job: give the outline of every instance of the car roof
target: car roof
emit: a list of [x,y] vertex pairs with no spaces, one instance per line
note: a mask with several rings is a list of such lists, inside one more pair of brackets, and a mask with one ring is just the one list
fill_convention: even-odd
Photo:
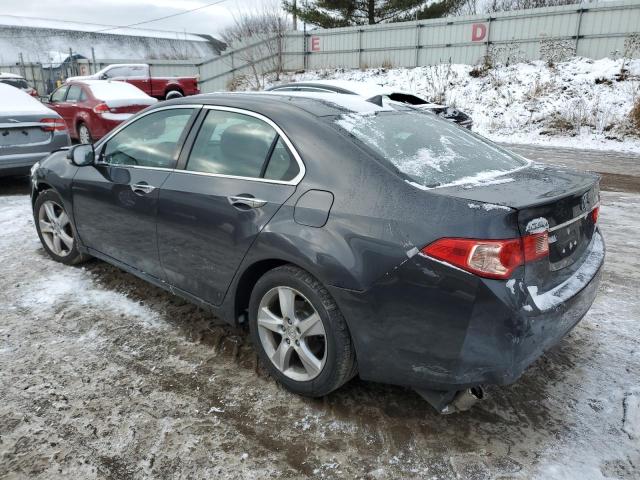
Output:
[[368,81],[333,80],[314,80],[312,81],[307,81],[295,82],[274,86],[271,88],[291,87],[298,86],[321,87],[329,87],[342,90],[368,98],[379,95],[388,95],[394,93],[400,93],[418,96],[413,93],[392,87],[385,86]]
[[312,92],[274,92],[229,92],[211,93],[192,96],[158,103],[158,107],[162,106],[192,104],[201,105],[222,106],[245,109],[268,116],[271,111],[296,109],[304,111],[318,117],[339,115],[351,113],[372,113],[382,111],[393,111],[397,109],[388,105],[381,106],[371,102],[359,96],[334,93]]

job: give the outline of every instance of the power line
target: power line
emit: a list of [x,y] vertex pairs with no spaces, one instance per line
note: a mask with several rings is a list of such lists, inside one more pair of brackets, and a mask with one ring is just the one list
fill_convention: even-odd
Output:
[[135,23],[129,25],[118,27],[114,27],[102,30],[95,31],[91,33],[100,33],[106,31],[125,28],[124,29],[155,22],[182,15],[190,13],[207,8],[224,2],[228,0],[217,0],[217,1],[188,10],[169,15],[164,16],[149,20]]
[[[201,10],[223,3],[228,0],[219,0],[191,9],[152,19],[121,26],[111,26],[108,28],[103,29],[86,31],[82,30],[81,33],[103,33],[115,30],[125,30],[134,27],[167,19]],[[35,35],[23,35],[19,36],[13,35],[2,35],[0,38],[39,38],[62,37],[67,35],[63,33],[57,34]],[[35,27],[16,25],[5,25],[5,27],[40,29],[46,29],[59,30],[51,27]],[[177,37],[181,32],[167,31],[167,33],[175,33]],[[83,23],[85,22],[73,21],[67,21],[71,23]],[[127,35],[125,32],[118,35]],[[71,27],[68,31],[74,31]],[[160,30],[156,30],[156,32],[161,32]]]

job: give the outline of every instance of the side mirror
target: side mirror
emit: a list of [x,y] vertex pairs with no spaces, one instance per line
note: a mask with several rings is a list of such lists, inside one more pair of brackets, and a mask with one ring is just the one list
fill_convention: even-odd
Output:
[[80,144],[72,147],[69,151],[67,158],[75,165],[79,167],[88,166],[93,165],[95,161],[95,153],[94,146],[90,144]]
[[105,80],[109,78],[107,74],[105,73],[104,75],[103,73],[100,77],[101,80]]

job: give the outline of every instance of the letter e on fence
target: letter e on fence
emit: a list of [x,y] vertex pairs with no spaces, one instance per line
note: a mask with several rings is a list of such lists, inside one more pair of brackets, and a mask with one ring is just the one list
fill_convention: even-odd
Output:
[[475,42],[483,41],[485,39],[487,31],[487,25],[482,23],[475,23],[477,24],[472,24],[472,41]]
[[321,50],[320,45],[320,37],[316,36],[312,36],[314,37],[311,37],[311,51],[316,52]]

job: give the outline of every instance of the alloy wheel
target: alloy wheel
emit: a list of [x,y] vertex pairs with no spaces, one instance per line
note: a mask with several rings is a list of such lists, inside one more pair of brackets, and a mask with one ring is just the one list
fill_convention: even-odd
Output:
[[89,129],[85,125],[81,125],[78,130],[79,137],[80,143],[85,144],[91,144],[92,140],[91,135]]
[[70,220],[64,209],[57,203],[48,199],[41,206],[38,212],[39,229],[48,248],[56,255],[60,257],[65,257],[71,253],[74,245],[74,238]]
[[319,314],[310,302],[298,291],[289,287],[281,286],[269,290],[263,297],[258,308],[257,319],[258,332],[261,344],[270,360],[278,370],[291,379],[298,381],[308,381],[313,379],[321,373],[326,362],[327,354],[327,340],[324,326]]

